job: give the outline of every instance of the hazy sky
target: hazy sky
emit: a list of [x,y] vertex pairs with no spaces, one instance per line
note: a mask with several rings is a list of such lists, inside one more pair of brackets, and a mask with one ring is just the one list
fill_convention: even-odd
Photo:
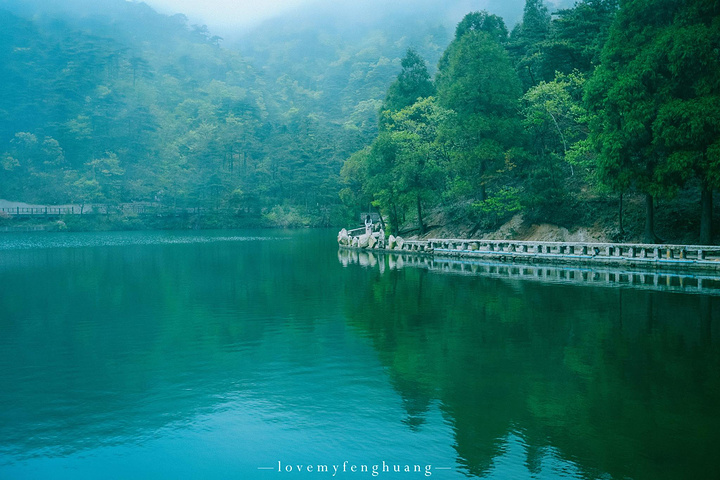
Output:
[[205,23],[209,25],[223,28],[232,27],[246,28],[277,15],[289,12],[298,7],[315,3],[318,0],[142,0],[159,12],[169,14],[182,13],[188,16],[190,20]]
[[[248,28],[273,17],[291,12],[302,7],[349,11],[359,19],[380,10],[415,9],[423,8],[427,9],[442,10],[459,20],[464,13],[477,10],[487,10],[493,13],[501,13],[508,10],[509,4],[513,4],[513,10],[520,16],[524,0],[133,0],[143,1],[161,13],[170,14],[182,13],[189,17],[191,23],[207,24],[212,30],[223,31]],[[572,0],[544,0],[549,7],[559,3],[573,4]],[[513,24],[518,18],[505,18],[506,22]]]

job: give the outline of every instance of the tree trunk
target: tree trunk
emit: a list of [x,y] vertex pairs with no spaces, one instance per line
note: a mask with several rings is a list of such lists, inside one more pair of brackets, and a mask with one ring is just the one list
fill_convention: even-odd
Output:
[[480,174],[479,178],[480,184],[480,201],[483,202],[487,199],[487,195],[485,181],[485,174],[486,168],[485,161],[481,161],[480,166]]
[[394,235],[398,236],[399,230],[400,220],[396,205],[392,205],[391,208],[390,218],[391,222],[391,230]]
[[621,192],[619,196],[619,232],[621,236],[624,236],[625,231],[624,233],[623,214],[623,192]]
[[417,212],[418,216],[419,234],[424,236],[425,232],[425,226],[422,219],[422,208],[420,195],[417,195]]
[[708,245],[712,243],[713,231],[712,232],[713,209],[713,190],[705,183],[704,183],[701,190],[701,215],[700,236],[699,243],[703,245]]
[[384,232],[386,230],[386,226],[380,209],[378,207],[377,210],[380,221],[381,226]]
[[654,199],[652,195],[646,193],[646,217],[644,235],[643,235],[645,243],[652,244],[657,243],[657,238],[655,234],[654,227]]

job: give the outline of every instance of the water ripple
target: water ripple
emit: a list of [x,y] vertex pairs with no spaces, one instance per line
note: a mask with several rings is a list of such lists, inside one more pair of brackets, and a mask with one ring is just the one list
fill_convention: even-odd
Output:
[[248,242],[289,240],[291,236],[270,236],[224,235],[214,236],[206,234],[194,234],[158,232],[152,232],[140,234],[136,232],[106,232],[104,233],[47,233],[43,234],[3,235],[0,239],[0,251],[61,248],[97,247],[118,246],[153,245],[184,244],[202,244],[228,242]]

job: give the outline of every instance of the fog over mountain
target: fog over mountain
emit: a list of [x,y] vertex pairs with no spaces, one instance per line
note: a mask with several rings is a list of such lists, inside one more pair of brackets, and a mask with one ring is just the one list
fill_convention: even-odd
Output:
[[[356,27],[375,25],[391,17],[423,17],[454,26],[467,12],[483,10],[502,16],[510,28],[521,19],[525,0],[450,0],[442,2],[435,0],[399,0],[392,2],[380,0],[367,0],[360,2],[349,0],[277,0],[269,2],[218,0],[199,2],[192,0],[147,0],[148,4],[159,11],[170,15],[180,13],[186,15],[192,23],[207,24],[211,31],[231,40],[235,40],[267,22],[280,21],[294,22],[297,27],[306,25],[318,28],[340,22]],[[573,6],[575,0],[547,0],[549,10]]]
[[[268,20],[284,17],[307,20],[317,17],[335,17],[348,19],[355,24],[364,24],[373,23],[389,15],[431,15],[438,19],[444,19],[455,23],[470,11],[485,10],[502,16],[509,25],[513,25],[521,18],[524,0],[452,0],[441,2],[434,0],[400,0],[393,2],[378,0],[353,1],[349,0],[338,1],[324,0],[278,0],[258,2],[252,1],[215,0],[200,2],[193,0],[148,0],[147,3],[162,13],[172,14],[181,13],[186,15],[193,21],[207,24],[211,29],[230,36],[236,35],[238,30],[246,31]],[[552,8],[572,5],[574,0],[556,0],[546,2]]]
[[[0,0],[0,7],[31,15],[71,15],[77,17],[102,16],[109,17],[126,12],[131,8],[130,4],[146,4],[157,12],[168,16],[183,15],[191,25],[207,25],[209,32],[223,37],[231,43],[250,34],[256,29],[278,21],[292,23],[299,29],[304,26],[318,28],[342,22],[345,28],[376,25],[390,18],[425,18],[453,27],[467,12],[484,10],[502,16],[510,28],[522,18],[524,0],[449,0],[441,3],[436,0],[398,0],[390,3],[380,0],[368,0],[360,2],[349,0],[278,0],[258,2],[249,0],[236,1],[232,0],[148,0],[144,2],[132,0],[67,0],[60,2],[45,0]],[[551,12],[556,9],[571,7],[575,0],[546,0],[546,4]]]

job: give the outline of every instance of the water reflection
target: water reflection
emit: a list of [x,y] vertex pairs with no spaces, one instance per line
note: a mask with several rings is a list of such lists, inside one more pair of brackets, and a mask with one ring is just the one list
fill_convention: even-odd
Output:
[[[502,469],[509,449],[523,452],[525,473],[542,476],[544,465],[562,457],[570,471],[562,476],[663,479],[719,477],[720,469],[711,452],[720,442],[720,416],[717,406],[720,399],[720,298],[702,294],[703,285],[663,275],[552,269],[532,266],[478,265],[420,257],[341,251],[338,261],[354,274],[368,279],[354,296],[346,296],[346,313],[353,325],[371,338],[385,365],[389,368],[394,386],[406,401],[408,422],[422,424],[423,406],[439,398],[444,413],[454,422],[456,453],[468,474],[490,478]],[[642,286],[624,289],[596,288],[618,284]],[[697,295],[678,294],[677,290],[701,293]],[[437,275],[442,271],[463,275]],[[387,269],[369,268],[374,263]]]
[[[335,266],[330,258],[311,258],[303,255],[309,240],[301,236],[291,243],[279,236],[275,240],[247,234],[232,242],[226,234],[220,240],[195,243],[183,241],[155,242],[156,234],[139,234],[128,244],[105,246],[96,236],[69,236],[69,247],[52,249],[20,247],[0,255],[0,385],[0,450],[19,456],[67,455],[89,448],[147,440],[147,436],[172,424],[181,429],[199,415],[205,415],[230,398],[247,395],[271,418],[275,403],[291,405],[302,402],[285,400],[280,379],[297,379],[306,362],[322,354],[321,344],[308,349],[320,331],[329,339],[338,334],[326,325],[337,309],[337,297],[322,294],[327,270]],[[42,238],[35,237],[29,240],[42,245]]]
[[75,235],[65,248],[6,248],[0,254],[0,478],[259,478],[258,465],[282,463],[392,462],[450,467],[432,472],[438,478],[717,478],[720,470],[713,458],[720,433],[717,404],[720,399],[719,296],[647,289],[605,287],[608,281],[573,283],[581,274],[509,270],[506,265],[480,267],[434,264],[420,257],[342,256],[338,262],[334,232],[300,232],[286,235],[218,234],[219,241],[161,242],[136,234],[120,245],[90,236],[86,245]]
[[720,295],[720,277],[710,274],[692,274],[673,271],[651,270],[633,270],[596,267],[592,268],[583,267],[519,264],[478,260],[463,260],[422,255],[383,253],[362,250],[340,249],[338,253],[338,260],[344,266],[355,264],[365,267],[378,267],[381,274],[386,268],[397,269],[409,266],[427,269],[436,273],[446,273],[462,275],[480,275],[491,278],[533,280],[550,283],[590,284],[594,286],[619,287],[628,287],[644,289],[688,293],[699,293],[705,295]]

